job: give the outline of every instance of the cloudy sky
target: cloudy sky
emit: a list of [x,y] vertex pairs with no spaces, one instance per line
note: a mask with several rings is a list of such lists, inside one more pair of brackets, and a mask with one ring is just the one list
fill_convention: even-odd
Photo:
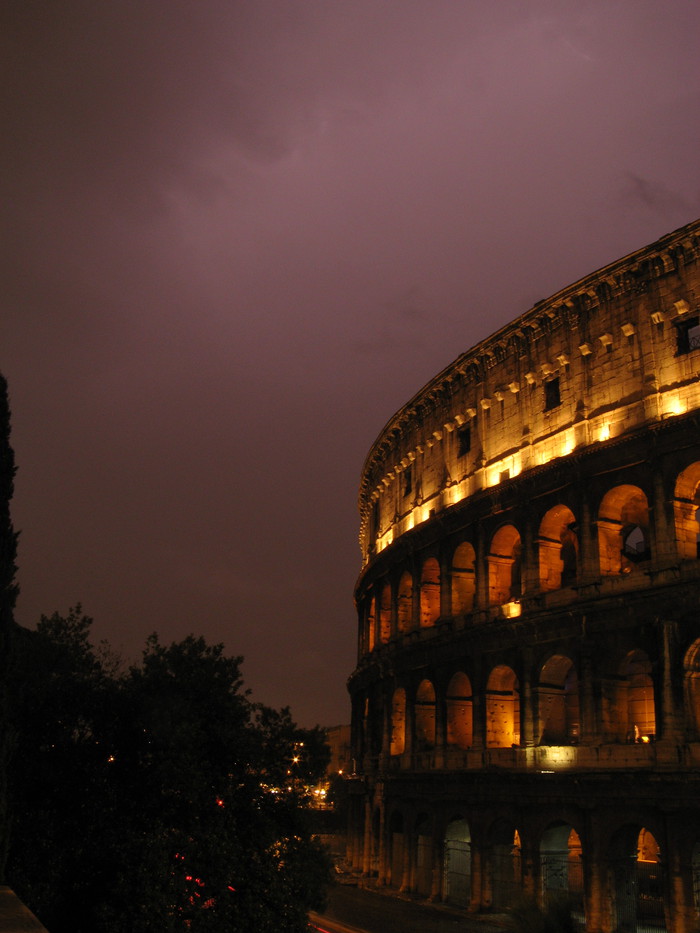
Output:
[[350,721],[345,682],[356,661],[352,587],[359,571],[356,502],[360,470],[369,447],[393,412],[449,361],[543,297],[700,216],[700,6],[693,0],[30,0],[5,0],[0,31],[3,238],[0,368],[9,380],[18,473],[12,517],[21,531],[18,621],[32,627],[40,615],[81,603],[95,620],[95,635],[135,659],[153,630],[167,643],[194,631],[244,657],[243,675],[255,698],[274,706],[288,705],[302,725]]

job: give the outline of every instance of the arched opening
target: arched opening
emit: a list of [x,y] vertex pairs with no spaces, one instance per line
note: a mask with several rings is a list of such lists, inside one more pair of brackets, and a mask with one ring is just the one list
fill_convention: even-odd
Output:
[[504,665],[500,665],[492,670],[488,680],[486,692],[486,745],[491,748],[508,748],[520,743],[520,701],[518,680],[512,669]]
[[456,746],[462,749],[467,749],[472,745],[473,729],[472,690],[469,678],[463,672],[457,672],[451,679],[448,685],[446,698],[447,716],[447,745]]
[[451,573],[451,587],[452,609],[453,615],[465,614],[471,612],[474,606],[475,586],[475,554],[473,546],[467,542],[463,542],[455,551],[452,562]]
[[520,835],[510,822],[503,820],[496,823],[491,832],[490,872],[491,890],[491,905],[495,911],[511,907],[522,898],[522,868]]
[[428,558],[423,565],[421,574],[420,597],[421,627],[429,627],[434,625],[440,614],[440,571],[438,561],[433,558]]
[[700,638],[692,644],[686,653],[684,661],[684,687],[686,710],[686,717],[690,732],[696,740],[700,737]]
[[406,692],[403,688],[399,688],[394,691],[392,699],[390,755],[395,756],[403,754],[405,750],[406,722]]
[[642,490],[633,485],[621,485],[609,490],[604,497],[599,508],[598,524],[600,571],[603,575],[629,574],[640,569],[640,565],[649,560],[651,556],[648,533],[649,523],[649,514],[647,498]]
[[620,664],[616,675],[602,681],[602,696],[603,728],[606,741],[644,744],[653,741],[656,732],[655,725],[655,705],[651,663],[645,651],[635,650],[629,652]]
[[505,525],[498,530],[492,540],[487,560],[489,573],[489,602],[493,605],[501,605],[520,598],[522,591],[521,568],[521,541],[519,531],[512,525]]
[[388,882],[391,886],[398,889],[402,887],[404,882],[405,860],[404,820],[401,812],[394,812],[389,821],[389,856],[388,861],[390,874]]
[[556,590],[574,583],[576,579],[577,569],[578,539],[575,531],[576,521],[573,512],[563,504],[555,506],[546,513],[540,525],[538,541],[539,561],[539,579],[541,590]]
[[554,655],[542,666],[538,688],[539,730],[539,745],[578,745],[580,734],[580,705],[577,672],[570,658],[560,655]]
[[375,616],[375,599],[373,593],[367,597],[366,606],[366,643],[368,652],[374,651],[375,646],[376,629]]
[[424,814],[419,816],[416,825],[416,855],[415,892],[420,896],[429,897],[432,892],[433,859],[432,826],[430,819]]
[[584,892],[581,842],[578,833],[570,824],[561,822],[551,826],[543,833],[540,844],[540,856],[543,900],[545,905],[555,900],[566,899],[571,905],[575,919],[583,926],[585,922],[584,911]]
[[615,835],[611,848],[611,860],[613,904],[613,921],[616,929],[649,932],[666,930],[664,903],[664,867],[661,861],[658,842],[651,832],[643,827],[625,826]]
[[411,630],[413,626],[413,582],[412,575],[406,570],[400,578],[397,597],[397,616],[398,632],[404,634]]
[[381,587],[379,602],[379,615],[380,637],[381,643],[386,644],[390,640],[391,634],[391,588],[388,582]]
[[684,560],[697,559],[700,555],[700,462],[695,462],[682,471],[677,478],[674,495],[674,513],[676,540],[679,557]]
[[700,916],[700,842],[696,842],[692,851],[691,864],[693,895],[693,903],[696,913]]
[[454,819],[449,823],[445,833],[444,850],[444,864],[445,868],[443,897],[446,902],[453,905],[465,908],[469,906],[471,899],[471,839],[469,823],[463,819]]
[[429,680],[423,680],[417,689],[415,704],[415,730],[416,746],[417,750],[433,748],[435,744],[436,726],[436,715],[435,692],[433,685]]

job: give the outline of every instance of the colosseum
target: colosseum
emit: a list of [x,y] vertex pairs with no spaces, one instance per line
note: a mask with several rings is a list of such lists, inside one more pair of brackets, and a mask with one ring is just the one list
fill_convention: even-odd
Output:
[[581,930],[695,932],[700,920],[700,287],[698,272],[699,220],[559,291],[456,359],[392,417],[373,444],[363,467],[359,498],[362,569],[354,592],[359,621],[357,666],[350,678],[355,766],[348,859],[369,883],[478,912],[500,911],[526,896],[545,907],[555,895],[568,897]]

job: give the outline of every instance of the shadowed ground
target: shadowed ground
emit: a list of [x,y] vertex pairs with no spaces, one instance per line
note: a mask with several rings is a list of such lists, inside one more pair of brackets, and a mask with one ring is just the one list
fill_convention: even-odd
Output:
[[322,915],[314,915],[321,925],[325,918],[368,933],[392,933],[396,931],[403,933],[495,933],[502,925],[503,915],[495,915],[486,919],[471,917],[467,913],[441,906],[419,903],[354,886],[336,884],[329,889],[327,908]]

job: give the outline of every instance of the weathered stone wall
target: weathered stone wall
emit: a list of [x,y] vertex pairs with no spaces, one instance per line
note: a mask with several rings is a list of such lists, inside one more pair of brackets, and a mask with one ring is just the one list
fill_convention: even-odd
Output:
[[353,809],[348,858],[365,876],[403,891],[480,910],[503,909],[525,893],[544,903],[558,891],[567,891],[590,933],[642,928],[692,933],[700,920],[700,336],[698,221],[564,290],[457,359],[392,418],[371,450],[363,469],[360,503],[364,565],[354,592],[358,611],[358,664],[349,681],[353,710]]
[[497,485],[505,474],[511,477],[606,439],[618,437],[639,426],[697,409],[700,405],[700,384],[697,379],[698,353],[684,348],[690,322],[698,322],[700,221],[597,272],[538,305],[461,357],[434,379],[390,420],[371,449],[363,471],[360,496],[361,544],[364,562],[420,523],[484,487]]

